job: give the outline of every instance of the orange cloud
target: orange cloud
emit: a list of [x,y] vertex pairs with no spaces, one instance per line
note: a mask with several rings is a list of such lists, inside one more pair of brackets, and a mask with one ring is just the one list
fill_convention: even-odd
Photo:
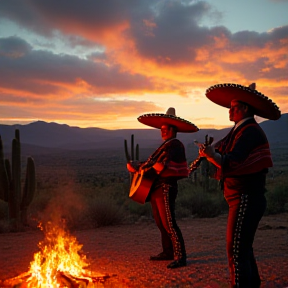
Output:
[[[205,100],[205,89],[217,83],[230,82],[245,85],[255,82],[261,93],[265,93],[287,112],[287,105],[288,45],[288,27],[280,27],[263,34],[244,30],[233,34],[223,26],[208,28],[199,25],[201,18],[206,15],[209,4],[198,1],[184,4],[180,1],[161,3],[165,9],[152,8],[148,2],[131,1],[115,1],[111,7],[104,1],[91,1],[89,6],[81,5],[76,1],[70,1],[68,7],[64,1],[56,4],[52,1],[23,0],[16,10],[12,2],[0,3],[0,17],[6,17],[28,30],[35,39],[25,39],[23,35],[0,38],[0,93],[1,101],[0,112],[9,117],[8,112],[3,112],[4,108],[11,113],[20,115],[24,118],[42,117],[46,119],[58,119],[70,121],[77,119],[81,121],[117,121],[121,118],[125,122],[128,116],[133,118],[145,111],[163,110],[166,97],[170,104],[185,107],[189,100],[199,107]],[[58,48],[56,42],[61,39],[68,49],[59,53],[42,44],[42,49],[36,48],[37,35],[41,35],[48,42]],[[77,52],[80,46],[83,53],[88,46],[90,54],[85,57],[78,57]],[[95,53],[90,52],[95,46]]]

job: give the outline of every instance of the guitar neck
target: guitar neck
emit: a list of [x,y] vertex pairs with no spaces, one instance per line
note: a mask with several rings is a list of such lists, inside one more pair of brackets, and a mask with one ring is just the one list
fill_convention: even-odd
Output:
[[189,176],[192,172],[193,172],[198,168],[200,164],[203,159],[203,157],[199,156],[190,164],[188,171]]
[[[198,157],[191,163],[189,167],[188,174],[190,176],[192,172],[196,170],[199,166],[201,162],[205,157],[201,157],[199,154]],[[213,141],[213,137],[209,137],[209,139],[207,134],[205,137],[205,140],[204,145],[206,146],[211,145]]]

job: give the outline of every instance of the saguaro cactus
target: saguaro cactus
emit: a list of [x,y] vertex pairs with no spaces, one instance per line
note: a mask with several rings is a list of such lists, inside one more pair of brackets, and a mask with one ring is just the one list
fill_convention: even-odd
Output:
[[125,153],[127,161],[127,162],[137,160],[139,160],[139,146],[137,143],[135,149],[134,148],[134,136],[132,133],[131,138],[131,154],[129,154],[128,150],[128,146],[126,138],[124,141]]
[[[139,146],[137,143],[135,149],[134,148],[134,136],[132,133],[131,138],[131,153],[129,154],[127,141],[125,138],[124,142],[125,152],[127,162],[132,161],[139,161]],[[132,175],[130,172],[130,184],[132,180]],[[135,154],[137,155],[134,155]]]
[[7,172],[6,165],[6,164],[9,165],[9,161],[8,163],[4,158],[4,155],[2,139],[0,135],[0,199],[4,200],[4,201],[8,202],[9,189],[10,183]]
[[28,208],[32,201],[35,193],[36,187],[36,180],[35,166],[34,161],[32,157],[28,157],[27,160],[26,172],[26,176],[24,186],[23,188],[22,199],[20,203],[20,207],[21,219],[22,224],[27,225],[27,212]]
[[15,137],[12,142],[12,168],[8,159],[4,159],[4,156],[2,139],[0,137],[0,198],[8,203],[9,211],[9,217],[11,228],[14,232],[15,231],[19,230],[20,223],[27,226],[27,208],[31,203],[33,199],[35,191],[36,184],[35,170],[35,166],[34,161],[32,157],[27,157],[26,175],[24,187],[21,193],[21,152],[20,133],[17,128],[15,131]]

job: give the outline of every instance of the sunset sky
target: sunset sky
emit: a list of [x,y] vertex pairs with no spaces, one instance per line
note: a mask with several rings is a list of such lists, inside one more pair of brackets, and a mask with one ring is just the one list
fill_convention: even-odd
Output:
[[269,97],[278,105],[282,113],[288,113],[288,0],[208,0],[204,1],[168,0],[49,0],[1,0],[0,5],[0,124],[25,124],[39,120],[81,127],[96,127],[108,129],[148,128],[137,121],[137,117],[145,113],[165,113],[168,107],[175,107],[177,116],[192,122],[200,128],[221,128],[233,125],[229,121],[228,110],[213,103],[206,98],[205,92],[210,86],[220,83],[234,83],[246,86],[255,81],[257,90]]

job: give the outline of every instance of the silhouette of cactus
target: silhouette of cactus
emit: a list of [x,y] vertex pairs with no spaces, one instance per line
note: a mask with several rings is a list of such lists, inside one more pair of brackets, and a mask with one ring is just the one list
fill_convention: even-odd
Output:
[[20,133],[17,128],[15,131],[15,137],[12,142],[12,168],[8,159],[4,159],[4,153],[2,140],[0,136],[0,198],[8,203],[9,211],[9,217],[11,229],[13,231],[18,231],[20,227],[20,223],[27,226],[27,210],[33,199],[35,191],[36,185],[35,170],[35,166],[33,158],[29,157],[27,158],[26,175],[23,191],[21,193],[21,152]]
[[137,160],[138,162],[139,158],[139,146],[137,143],[135,149],[134,148],[134,136],[132,133],[131,138],[131,153],[129,154],[128,150],[128,146],[126,138],[124,141],[125,153],[127,161],[127,162]]
[[[10,175],[10,179],[8,176],[6,165],[10,166],[10,163],[5,160],[4,157],[3,145],[1,135],[0,137],[0,199],[4,200],[4,201],[8,202],[8,198],[9,192],[8,194],[10,184],[11,174]],[[10,173],[10,170],[9,171]]]

